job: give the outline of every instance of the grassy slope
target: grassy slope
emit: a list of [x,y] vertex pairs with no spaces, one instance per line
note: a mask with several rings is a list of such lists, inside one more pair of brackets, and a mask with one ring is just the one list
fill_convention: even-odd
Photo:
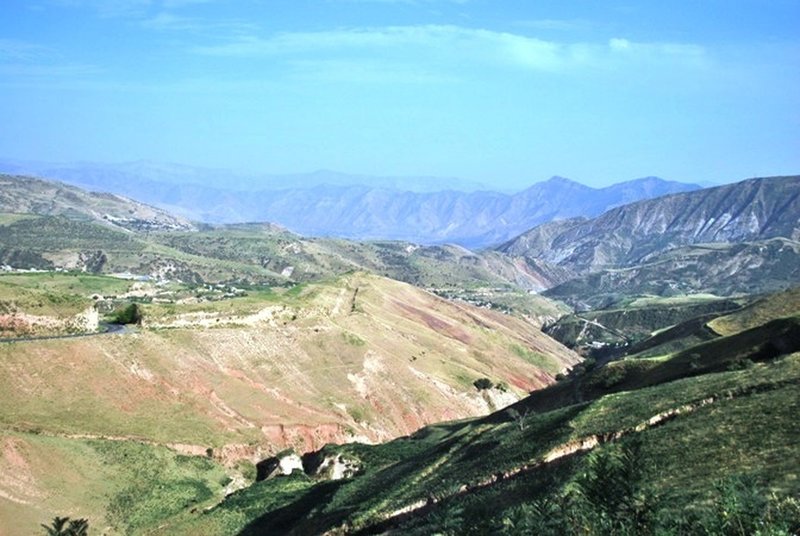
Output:
[[718,312],[703,314],[654,333],[652,336],[626,348],[626,355],[642,357],[664,356],[683,350],[702,342],[708,341],[723,335],[732,335],[758,326],[770,320],[800,314],[800,287],[768,295],[735,300],[746,305],[730,313]]
[[[423,535],[439,529],[443,515],[473,517],[490,516],[500,520],[510,508],[544,494],[558,492],[567,481],[583,471],[583,457],[567,457],[564,462],[542,470],[532,470],[463,495],[458,492],[465,486],[474,486],[494,476],[535,462],[560,445],[596,434],[607,434],[633,428],[661,412],[716,396],[715,402],[638,434],[642,455],[651,469],[647,487],[677,511],[709,496],[713,480],[742,472],[753,474],[783,496],[800,493],[796,461],[800,456],[795,418],[800,406],[800,354],[795,354],[740,370],[710,373],[601,397],[597,399],[527,416],[524,430],[505,412],[489,418],[426,428],[416,435],[369,449],[367,470],[360,476],[340,482],[315,484],[302,476],[263,482],[240,492],[206,514],[185,516],[165,531],[171,534],[190,534],[211,530],[219,534],[252,533],[282,533],[291,528],[294,534],[316,533],[347,525],[351,530],[372,525],[399,508],[432,498],[440,504],[431,512],[420,511],[423,517],[405,520],[403,532],[415,531]],[[717,355],[709,369],[729,360]]]
[[0,469],[0,527],[6,535],[27,535],[39,532],[39,523],[48,523],[55,515],[88,518],[93,533],[140,533],[187,509],[209,505],[218,499],[228,478],[224,469],[211,460],[195,456],[182,456],[167,448],[132,442],[76,439],[7,431],[0,434]]
[[721,335],[730,335],[759,325],[770,319],[790,316],[800,312],[800,286],[785,291],[764,297],[741,310],[714,320],[709,323],[709,327]]
[[92,294],[106,295],[124,293],[131,284],[122,280],[88,274],[59,274],[51,273],[0,274],[0,313],[24,312],[28,314],[50,316],[57,318],[69,317],[82,311],[93,304]]
[[163,272],[187,282],[212,281],[227,281],[239,279],[271,284],[287,282],[286,278],[257,265],[230,259],[215,259],[169,247],[152,240],[145,234],[138,234],[94,222],[60,216],[37,216],[12,220],[0,225],[0,263],[7,263],[15,267],[49,269],[55,266],[83,269],[77,254],[101,252],[105,257],[104,264],[90,268],[103,273],[130,272],[137,274],[149,274],[172,267],[171,272]]
[[620,303],[608,308],[567,315],[547,327],[548,334],[570,347],[583,346],[600,342],[612,344],[628,344],[638,342],[649,337],[659,330],[664,330],[700,315],[712,315],[716,316],[740,307],[745,298],[737,300],[706,295],[662,298],[653,296],[637,298],[630,303]]
[[[389,436],[406,433],[427,422],[473,414],[485,405],[471,383],[482,376],[507,383],[520,394],[544,385],[574,356],[521,321],[468,306],[456,306],[403,284],[372,276],[358,275],[330,284],[309,286],[298,296],[258,303],[252,296],[186,307],[157,305],[144,308],[145,319],[162,325],[187,320],[186,328],[147,329],[135,334],[9,344],[1,347],[3,408],[2,421],[8,426],[113,435],[119,430],[140,438],[215,446],[233,441],[250,442],[260,437],[259,426],[301,423],[312,426],[338,423],[358,433],[368,433],[373,425]],[[250,328],[247,314],[259,305],[270,313]],[[212,329],[192,329],[206,320]],[[351,297],[358,292],[354,307]]]
[[499,310],[510,311],[532,318],[556,318],[568,311],[565,307],[544,297],[530,294],[522,289],[542,282],[506,257],[493,252],[475,253],[451,245],[420,247],[406,242],[392,241],[357,242],[332,238],[302,238],[282,230],[260,225],[224,226],[197,233],[160,233],[152,235],[152,239],[170,248],[194,255],[236,262],[244,265],[262,267],[277,273],[291,272],[290,279],[294,281],[313,281],[354,270],[365,270],[424,288],[434,289],[441,295],[482,304],[490,304]]
[[62,216],[32,216],[8,215],[0,218],[0,263],[22,268],[50,269],[57,267],[105,273],[130,272],[135,274],[152,275],[193,283],[208,282],[230,282],[266,285],[289,285],[296,282],[320,281],[356,270],[366,270],[425,288],[438,289],[441,294],[515,313],[537,321],[556,318],[567,311],[565,307],[543,297],[521,290],[536,278],[502,256],[492,253],[481,255],[453,246],[422,248],[403,242],[356,242],[334,239],[305,239],[270,226],[258,225],[233,226],[196,232],[167,232],[133,233],[94,222]]

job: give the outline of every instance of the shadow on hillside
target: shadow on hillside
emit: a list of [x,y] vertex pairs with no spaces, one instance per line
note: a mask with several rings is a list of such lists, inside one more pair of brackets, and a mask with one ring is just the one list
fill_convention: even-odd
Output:
[[325,506],[332,500],[340,486],[348,480],[322,482],[316,485],[297,500],[281,508],[267,513],[256,519],[248,525],[240,532],[238,536],[250,536],[296,534],[320,534],[344,521],[354,508],[343,508],[315,516],[311,513],[317,510],[324,510]]

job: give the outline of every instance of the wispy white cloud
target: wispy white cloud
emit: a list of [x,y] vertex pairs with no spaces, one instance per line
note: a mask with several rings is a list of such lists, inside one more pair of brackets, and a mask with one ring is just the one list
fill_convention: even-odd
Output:
[[263,57],[296,60],[363,62],[367,65],[380,61],[390,65],[414,64],[427,69],[475,65],[489,65],[530,70],[556,72],[579,68],[616,68],[625,62],[658,64],[667,61],[671,64],[700,65],[707,55],[702,47],[693,44],[647,43],[632,42],[621,38],[613,39],[606,43],[571,43],[545,40],[519,34],[453,26],[428,25],[375,28],[342,29],[330,31],[281,33],[265,37],[254,35],[244,35],[220,44],[195,47],[194,52],[204,55],[222,57]]
[[24,41],[12,39],[0,39],[0,61],[25,61],[34,59],[42,56],[48,53],[48,48],[41,45]]
[[608,43],[608,54],[606,58],[617,64],[621,61],[633,61],[640,63],[656,64],[666,62],[673,64],[677,63],[689,67],[703,67],[708,66],[710,60],[705,48],[695,44],[673,43],[649,43],[633,42],[623,38],[611,38]]
[[227,35],[235,35],[255,31],[257,28],[255,24],[242,21],[230,20],[211,20],[193,17],[187,17],[164,11],[155,15],[141,20],[141,25],[148,29],[163,31],[177,31],[210,32],[217,34],[221,32],[227,32]]
[[155,4],[154,0],[51,0],[53,4],[66,7],[89,9],[95,12],[100,16],[109,18],[116,17],[134,17],[143,16]]
[[564,32],[569,31],[584,31],[592,28],[597,24],[584,19],[535,19],[533,20],[519,20],[513,24],[518,27],[539,30]]
[[559,52],[563,45],[508,33],[468,29],[452,26],[405,26],[395,27],[336,30],[332,31],[281,33],[265,38],[253,35],[243,36],[222,44],[197,47],[193,51],[204,55],[228,57],[289,56],[313,53],[328,56],[344,53],[357,53],[388,60],[413,56],[421,61],[440,60],[452,61],[458,58],[464,61],[503,61],[529,67],[547,68],[557,65]]

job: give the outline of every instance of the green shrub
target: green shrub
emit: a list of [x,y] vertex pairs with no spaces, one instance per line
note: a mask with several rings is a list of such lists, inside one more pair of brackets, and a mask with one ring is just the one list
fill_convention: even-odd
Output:
[[142,314],[141,307],[135,303],[131,303],[123,308],[115,312],[113,322],[117,324],[140,324],[142,320]]
[[492,381],[488,378],[483,377],[474,381],[473,384],[478,390],[486,390],[491,389],[494,385]]

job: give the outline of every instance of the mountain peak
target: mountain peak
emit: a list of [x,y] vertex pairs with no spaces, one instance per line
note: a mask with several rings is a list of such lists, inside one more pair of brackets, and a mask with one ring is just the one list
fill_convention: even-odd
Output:
[[568,178],[559,175],[555,175],[547,180],[542,182],[546,184],[580,184],[581,186],[585,186],[578,182]]

